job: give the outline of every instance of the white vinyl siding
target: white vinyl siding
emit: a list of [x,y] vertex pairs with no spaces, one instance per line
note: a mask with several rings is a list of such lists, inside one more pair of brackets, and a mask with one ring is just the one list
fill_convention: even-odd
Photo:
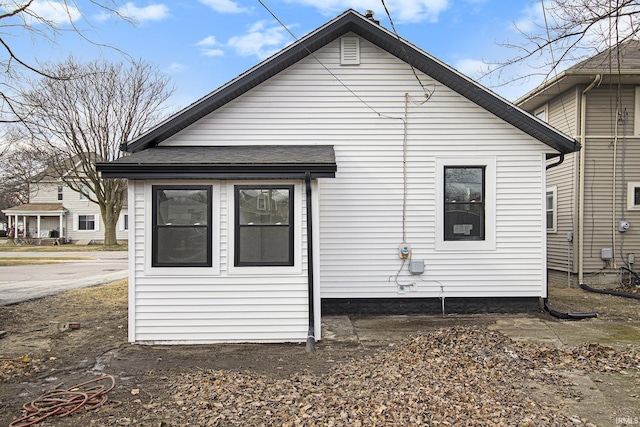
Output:
[[[320,179],[320,220],[322,297],[345,297],[349,296],[390,297],[399,296],[389,281],[401,266],[396,250],[402,241],[403,158],[402,149],[405,93],[409,93],[407,167],[408,174],[407,233],[415,257],[426,259],[425,283],[419,283],[417,296],[438,296],[441,289],[431,279],[443,282],[449,295],[464,296],[539,296],[543,291],[543,271],[544,204],[543,151],[552,152],[547,147],[423,74],[419,74],[425,86],[434,89],[433,96],[423,104],[424,95],[409,66],[361,39],[361,63],[359,67],[340,67],[340,41],[334,41],[316,53],[316,57],[368,105],[348,91],[314,59],[304,59],[166,141],[162,145],[205,145],[211,143],[211,134],[226,144],[322,143],[335,145],[338,168],[336,179]],[[496,249],[483,252],[462,252],[455,254],[435,250],[435,201],[436,157],[467,155],[474,152],[496,158]]]
[[[134,208],[131,226],[135,235],[135,244],[129,247],[136,263],[130,274],[130,282],[135,298],[130,303],[129,341],[148,343],[168,342],[175,343],[205,343],[247,341],[256,342],[301,342],[306,340],[308,329],[308,304],[306,244],[306,213],[301,181],[277,181],[281,185],[295,185],[295,206],[294,231],[296,238],[293,267],[233,267],[233,185],[248,183],[231,181],[226,186],[218,181],[189,181],[189,185],[213,185],[213,266],[209,268],[153,268],[147,249],[150,243],[149,236],[150,189],[153,184],[181,184],[173,181],[144,182],[130,181]],[[273,185],[275,181],[251,181],[262,184]]]

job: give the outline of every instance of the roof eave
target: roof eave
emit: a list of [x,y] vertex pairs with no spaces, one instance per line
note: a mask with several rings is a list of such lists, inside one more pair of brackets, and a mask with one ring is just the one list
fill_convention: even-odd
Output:
[[95,165],[102,178],[155,179],[165,178],[198,179],[253,179],[276,178],[302,179],[308,171],[313,178],[334,178],[338,167],[335,163],[283,164],[202,164],[198,165],[188,164],[126,164],[100,163]]

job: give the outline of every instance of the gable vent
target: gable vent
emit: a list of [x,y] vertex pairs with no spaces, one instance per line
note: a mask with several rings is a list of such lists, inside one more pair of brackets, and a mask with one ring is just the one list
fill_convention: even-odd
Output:
[[359,37],[341,37],[341,65],[359,65],[360,63]]

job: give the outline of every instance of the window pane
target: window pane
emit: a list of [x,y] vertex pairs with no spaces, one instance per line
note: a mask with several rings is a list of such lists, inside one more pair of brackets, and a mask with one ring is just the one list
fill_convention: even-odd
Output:
[[157,250],[157,263],[166,264],[194,264],[192,263],[205,264],[208,262],[207,240],[208,227],[169,227],[159,227],[157,231],[157,240],[156,244]]
[[208,191],[205,189],[198,190],[180,189],[165,189],[157,191],[157,225],[208,225]]
[[547,224],[546,227],[547,229],[551,229],[551,231],[554,227],[554,215],[552,210],[551,212],[547,212],[546,217]]
[[448,203],[471,202],[483,202],[483,168],[451,168],[447,167],[445,170],[445,201]]
[[640,187],[635,187],[634,190],[634,205],[636,206],[640,206]]
[[238,186],[235,191],[236,201],[236,233],[235,266],[258,266],[293,265],[292,249],[293,245],[292,222],[291,214],[293,205],[293,186],[281,187],[260,187]]
[[79,222],[78,227],[79,230],[95,230],[94,217],[93,215],[80,215],[78,218]]
[[451,204],[447,206],[444,217],[445,235],[445,240],[476,240],[484,238],[484,206],[481,204],[465,204],[455,205]]
[[268,189],[240,189],[238,193],[240,214],[239,221],[240,225],[288,225],[290,212],[289,205],[289,189],[280,189],[270,188]]
[[[211,199],[211,188],[207,186],[179,187],[168,187],[153,186],[153,205],[154,209],[153,218],[153,253],[152,266],[157,267],[210,267],[212,262]],[[128,216],[125,216],[126,225],[128,229]]]
[[289,226],[254,227],[240,227],[240,241],[239,262],[244,263],[271,264],[275,263],[280,265],[289,263],[290,255]]
[[483,240],[485,228],[484,208],[484,167],[444,167],[444,191],[445,195],[444,210],[444,240]]
[[552,191],[547,193],[546,202],[546,209],[549,210],[553,210],[554,206],[554,200]]

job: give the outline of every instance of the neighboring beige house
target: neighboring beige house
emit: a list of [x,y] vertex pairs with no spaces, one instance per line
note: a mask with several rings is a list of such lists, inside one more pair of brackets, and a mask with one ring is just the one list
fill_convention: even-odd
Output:
[[634,267],[635,254],[640,255],[640,40],[631,40],[616,48],[611,49],[575,65],[516,101],[517,105],[581,142],[582,151],[566,155],[562,164],[548,170],[547,185],[547,206],[548,268],[577,274],[580,283],[595,284],[616,280],[618,271]]
[[[92,242],[99,243],[104,240],[104,227],[100,213],[99,206],[80,193],[72,189],[53,174],[46,171],[33,179],[29,186],[29,203],[9,208],[2,211],[7,217],[9,230],[6,237],[37,239],[43,242],[49,241],[68,242]],[[128,222],[127,207],[123,206],[117,226],[116,236],[118,241],[126,241],[128,236]]]

